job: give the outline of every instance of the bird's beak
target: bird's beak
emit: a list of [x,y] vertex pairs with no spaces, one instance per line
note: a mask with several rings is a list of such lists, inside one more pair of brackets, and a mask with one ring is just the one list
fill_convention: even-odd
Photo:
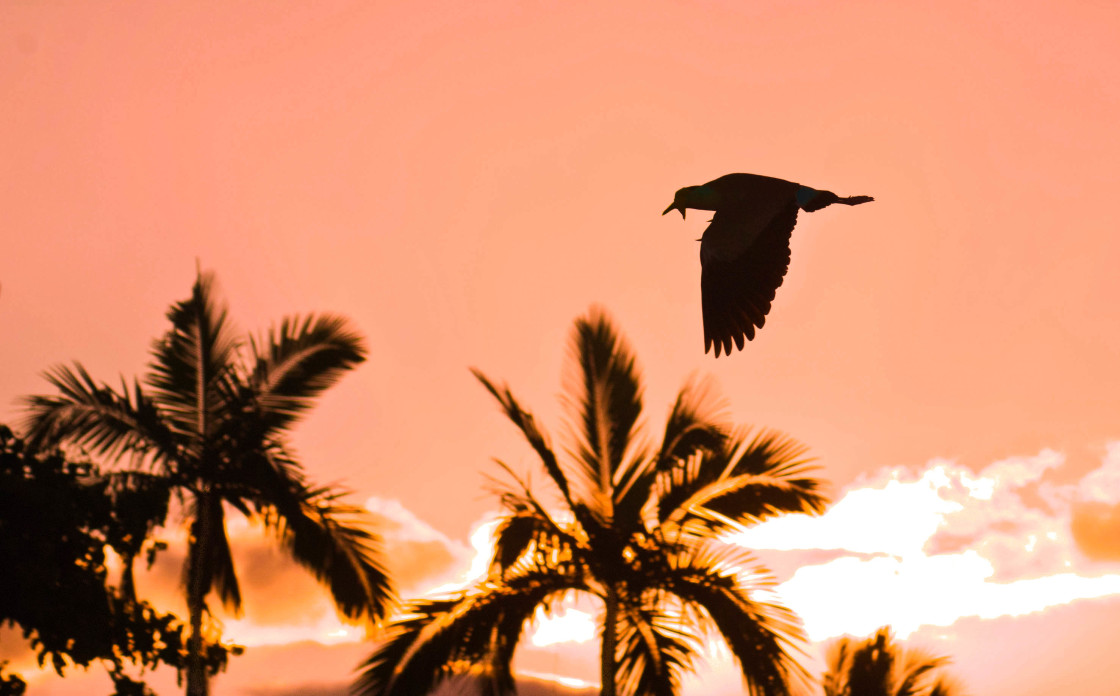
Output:
[[682,216],[682,219],[686,219],[685,212],[686,209],[682,206],[678,206],[674,201],[662,214],[664,215],[673,210],[676,209],[680,211]]

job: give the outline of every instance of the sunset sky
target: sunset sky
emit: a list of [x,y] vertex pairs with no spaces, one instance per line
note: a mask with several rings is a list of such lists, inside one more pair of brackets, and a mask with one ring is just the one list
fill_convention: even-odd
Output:
[[[645,377],[648,434],[655,435],[679,386],[692,374],[716,380],[732,421],[780,429],[808,445],[836,503],[824,517],[768,523],[735,540],[757,549],[814,640],[870,633],[887,622],[913,642],[954,658],[953,670],[973,694],[1043,696],[1077,684],[1081,693],[1106,693],[1120,676],[1120,348],[1120,49],[1120,5],[1113,2],[613,2],[78,2],[14,0],[0,6],[0,422],[20,423],[19,396],[47,391],[43,369],[77,359],[101,380],[142,374],[169,305],[188,296],[197,264],[212,271],[240,329],[259,332],[288,314],[327,311],[346,314],[366,336],[371,358],[327,393],[294,434],[294,444],[314,480],[345,486],[375,514],[401,591],[409,597],[469,579],[498,506],[484,488],[495,456],[526,472],[535,459],[467,368],[505,382],[562,442],[561,376],[572,322],[595,304],[606,309],[636,351]],[[792,241],[792,264],[763,330],[743,351],[717,361],[702,352],[698,243],[707,217],[660,215],[678,188],[737,171],[770,175],[877,201],[802,215]],[[371,648],[337,621],[323,591],[248,529],[234,527],[247,615],[226,622],[228,636],[251,646],[216,683],[216,696],[334,693]],[[596,607],[589,604],[542,628],[518,655],[523,670],[563,686],[597,681],[596,640],[585,640]],[[739,678],[717,652],[686,689],[687,696],[741,694]],[[177,609],[177,544],[141,586],[159,605]],[[83,694],[101,675],[32,679],[31,696]],[[0,651],[27,665],[16,637],[4,632]],[[161,693],[176,693],[173,677],[154,680]]]

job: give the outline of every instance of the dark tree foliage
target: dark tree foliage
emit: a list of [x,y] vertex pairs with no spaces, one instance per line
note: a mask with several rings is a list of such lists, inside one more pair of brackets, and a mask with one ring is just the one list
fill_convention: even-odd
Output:
[[823,675],[822,684],[825,696],[962,696],[965,692],[956,680],[946,674],[944,669],[951,659],[944,656],[935,656],[918,649],[905,647],[896,640],[889,626],[883,626],[872,636],[863,640],[846,637],[834,642],[829,650],[828,671]]
[[[68,666],[86,667],[100,661],[111,675],[118,695],[147,696],[152,690],[124,672],[129,664],[143,671],[163,664],[182,671],[185,665],[185,625],[176,615],[163,613],[136,597],[132,576],[132,564],[142,552],[150,564],[162,544],[150,538],[153,528],[165,522],[170,494],[157,478],[131,473],[103,473],[93,464],[72,462],[58,453],[31,453],[7,426],[0,425],[0,625],[17,625],[37,652],[40,666],[48,662],[60,676]],[[239,653],[238,646],[216,645],[207,656],[211,673],[223,670],[230,653]],[[4,675],[0,664],[0,696],[22,694],[26,684],[16,675]],[[119,581],[113,585],[107,564],[109,548],[123,561]]]
[[339,612],[350,620],[376,624],[391,610],[396,598],[363,509],[345,503],[335,487],[313,485],[288,443],[288,433],[325,390],[366,359],[364,341],[345,318],[335,315],[288,316],[262,335],[238,336],[229,319],[228,309],[217,293],[214,275],[200,271],[188,299],[173,304],[167,314],[171,327],[153,343],[148,374],[130,384],[122,378],[119,387],[94,379],[81,364],[55,366],[45,374],[57,393],[27,397],[27,443],[35,448],[66,445],[81,447],[130,473],[124,475],[148,488],[164,486],[182,503],[182,519],[188,528],[183,588],[188,612],[186,691],[191,696],[210,694],[207,660],[211,644],[220,641],[221,629],[210,618],[208,600],[214,595],[234,614],[241,612],[242,596],[227,529],[228,514],[236,513],[265,527],[286,554],[306,569],[328,590]]

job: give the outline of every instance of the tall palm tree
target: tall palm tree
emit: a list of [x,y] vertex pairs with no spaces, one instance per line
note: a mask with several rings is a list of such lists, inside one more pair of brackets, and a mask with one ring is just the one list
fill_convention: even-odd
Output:
[[789,512],[820,513],[826,505],[815,480],[806,476],[805,448],[774,432],[727,431],[719,422],[706,383],[689,382],[678,394],[657,447],[645,445],[641,439],[642,384],[633,354],[600,311],[576,321],[571,344],[572,369],[565,396],[573,418],[573,441],[563,462],[552,448],[547,435],[507,388],[474,371],[538,456],[553,490],[543,499],[501,462],[511,481],[494,486],[505,512],[495,531],[495,546],[489,575],[476,586],[454,596],[412,602],[390,628],[387,640],[363,663],[354,690],[363,696],[411,696],[429,691],[437,682],[466,671],[480,675],[485,694],[511,694],[514,686],[510,663],[523,631],[537,609],[581,593],[601,601],[601,694],[674,695],[702,648],[701,637],[713,628],[727,643],[753,696],[783,696],[806,677],[796,658],[803,636],[797,616],[768,596],[769,574],[745,550],[719,542],[719,535],[772,516]]
[[958,696],[962,691],[948,678],[937,674],[950,660],[946,657],[936,657],[912,648],[904,649],[895,642],[889,626],[883,626],[873,636],[863,641],[846,637],[834,643],[830,650],[828,670],[823,678],[824,696]]
[[226,529],[226,515],[233,510],[264,524],[288,553],[328,588],[341,614],[352,620],[378,620],[387,614],[394,592],[376,551],[377,538],[367,530],[359,509],[343,503],[337,490],[311,485],[287,443],[285,435],[321,392],[365,358],[364,342],[342,317],[327,315],[288,318],[259,338],[240,339],[229,324],[226,305],[216,300],[213,276],[199,272],[190,298],[172,305],[168,315],[172,328],[152,345],[152,362],[143,384],[122,382],[119,389],[95,381],[80,363],[52,368],[46,375],[59,394],[27,397],[29,441],[38,447],[72,443],[111,458],[130,458],[133,467],[157,474],[180,499],[189,528],[184,586],[190,621],[187,662],[187,695],[203,696],[209,692],[203,619],[211,589],[236,614],[242,599]]

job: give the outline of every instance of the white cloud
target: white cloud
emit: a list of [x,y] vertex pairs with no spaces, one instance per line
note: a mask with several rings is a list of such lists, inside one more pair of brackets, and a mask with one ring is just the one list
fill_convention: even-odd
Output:
[[[1062,465],[1065,457],[1049,449],[1035,456],[1009,458],[993,463],[976,474],[948,460],[934,460],[918,475],[892,469],[850,488],[824,515],[816,518],[793,516],[767,522],[729,539],[753,549],[796,550],[830,549],[850,552],[826,563],[802,566],[776,591],[802,618],[813,641],[845,634],[865,635],[888,623],[903,637],[924,625],[946,626],[967,615],[985,618],[1021,615],[1079,599],[1120,593],[1120,574],[1077,574],[1086,564],[1070,531],[1073,503],[1078,500],[1115,501],[1120,498],[1120,443],[1109,447],[1102,466],[1074,486],[1056,487],[1042,482],[1046,472]],[[1023,491],[1032,486],[1040,490],[1051,509],[1032,503]]]
[[[401,594],[405,599],[442,590],[463,583],[463,567],[478,562],[478,549],[469,547],[459,540],[452,539],[416,516],[397,501],[372,497],[365,502],[377,523],[377,532],[383,540],[383,556]],[[477,535],[481,522],[471,534]]]
[[797,549],[839,549],[862,553],[882,553],[899,556],[919,555],[923,545],[943,523],[945,515],[962,509],[962,505],[943,496],[942,491],[952,483],[944,464],[935,464],[915,481],[902,481],[900,471],[889,472],[886,480],[879,488],[867,487],[849,491],[821,517],[794,515],[778,518],[732,536],[727,540],[754,549],[792,550]]
[[971,589],[983,584],[992,573],[991,564],[970,550],[963,554],[936,556],[881,557],[869,559],[850,557],[840,558],[825,564],[805,567],[797,571],[791,579],[779,586],[777,590],[782,599],[802,617],[810,639],[817,641],[847,633],[865,635],[886,624],[892,624],[900,635],[906,636],[922,624],[948,625],[957,617],[948,618]]
[[1092,471],[1081,480],[1076,488],[1076,495],[1079,500],[1113,504],[1120,503],[1120,441],[1108,443],[1102,462],[1102,466]]
[[[887,469],[849,488],[822,517],[786,516],[758,526],[734,539],[752,548],[782,550],[794,557],[824,549],[841,554],[828,562],[803,565],[776,589],[786,603],[804,619],[811,640],[818,641],[843,634],[865,635],[888,623],[904,638],[922,626],[948,626],[963,617],[991,618],[1022,615],[1080,599],[1120,594],[1120,574],[1101,574],[1080,555],[1069,526],[1072,512],[1081,500],[1108,506],[1120,499],[1120,444],[1110,446],[1099,468],[1074,485],[1058,486],[1043,482],[1045,474],[1064,463],[1063,455],[1047,449],[1032,457],[1015,457],[998,461],[975,473],[948,460],[932,460],[921,472]],[[395,501],[371,498],[366,505],[376,515],[392,570],[418,589],[405,597],[457,591],[468,587],[485,576],[491,555],[496,517],[488,514],[472,527],[469,546],[437,531]],[[539,614],[526,634],[525,659],[575,651],[582,655],[595,637],[598,604],[591,598],[568,599],[550,615]],[[273,644],[308,638],[324,643],[362,639],[361,631],[339,624],[331,612],[296,628],[237,626],[238,638],[252,644]]]
[[531,643],[539,648],[562,642],[572,642],[585,643],[596,636],[596,623],[594,614],[569,607],[565,607],[548,615],[539,607],[534,618],[536,629],[532,632]]
[[995,462],[984,469],[980,474],[980,478],[993,488],[998,487],[1005,490],[1014,490],[1040,480],[1046,471],[1059,467],[1065,462],[1065,456],[1053,450],[1045,449],[1033,457],[1012,457]]
[[[1119,445],[1110,447],[1102,467],[1084,478],[1078,486],[1056,487],[1043,483],[1044,474],[1064,464],[1063,454],[1047,449],[1036,455],[998,460],[976,473],[947,459],[932,460],[918,474],[900,468],[885,470],[852,486],[821,517],[789,516],[775,519],[727,538],[755,550],[805,551],[830,550],[841,554],[827,562],[800,566],[776,591],[804,620],[810,638],[817,641],[844,634],[865,635],[888,623],[903,637],[923,626],[947,626],[965,616],[987,617],[1016,616],[1079,599],[1120,593],[1120,575],[1079,575],[1077,545],[1070,532],[1071,506],[1078,498],[1120,497],[1120,459]],[[538,617],[529,637],[538,645],[587,641],[593,636],[596,606],[584,599],[579,612],[567,600],[567,612]],[[472,568],[462,582],[440,589],[459,589],[482,577],[492,551],[493,520],[476,526],[472,539],[476,551]],[[1031,501],[1027,490],[1035,490],[1050,503],[1050,509]]]
[[496,516],[488,514],[474,524],[470,536],[470,542],[473,553],[468,564],[460,564],[455,578],[426,590],[425,595],[442,595],[460,592],[469,588],[486,577],[493,557],[495,542],[493,536],[499,521]]

